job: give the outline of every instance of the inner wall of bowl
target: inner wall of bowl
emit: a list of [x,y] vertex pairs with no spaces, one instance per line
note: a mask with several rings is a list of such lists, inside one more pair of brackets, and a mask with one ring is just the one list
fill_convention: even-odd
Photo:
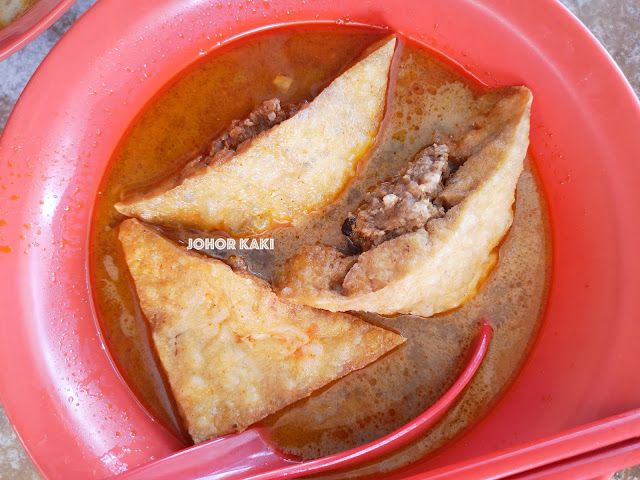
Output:
[[[444,53],[488,85],[526,84],[534,93],[531,142],[549,202],[553,236],[554,270],[546,319],[529,359],[511,388],[483,421],[439,454],[404,471],[419,472],[517,444],[637,406],[639,374],[625,368],[635,358],[637,327],[631,319],[638,306],[630,292],[637,254],[621,235],[637,196],[628,175],[615,178],[604,162],[613,157],[630,173],[639,170],[628,152],[640,150],[631,127],[640,123],[632,98],[615,92],[624,86],[604,55],[593,56],[597,46],[579,37],[581,31],[550,1],[520,3],[460,0],[448,2],[409,0],[391,10],[383,0],[328,2],[257,2],[185,3],[178,0],[140,0],[133,11],[129,0],[98,2],[44,62],[15,109],[0,142],[13,173],[33,176],[29,191],[11,183],[0,195],[11,210],[5,234],[15,253],[7,257],[7,272],[29,272],[29,281],[12,283],[4,293],[21,302],[5,302],[12,319],[15,337],[30,339],[12,352],[13,369],[3,379],[3,405],[41,470],[47,475],[84,472],[84,477],[104,477],[161,457],[182,447],[143,411],[119,377],[99,339],[86,278],[90,209],[109,158],[133,119],[178,72],[232,37],[272,24],[326,20],[386,26]],[[116,21],[122,11],[132,12],[127,22]],[[46,131],[33,120],[50,118]],[[42,91],[47,91],[51,102],[41,102]],[[21,227],[27,223],[39,226],[30,230]],[[38,165],[40,175],[33,175],[32,166]]]

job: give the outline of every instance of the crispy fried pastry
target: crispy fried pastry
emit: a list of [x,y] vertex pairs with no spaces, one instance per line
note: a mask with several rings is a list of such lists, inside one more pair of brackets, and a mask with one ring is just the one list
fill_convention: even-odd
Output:
[[157,189],[145,194],[135,194],[116,205],[116,209],[125,215],[137,217],[151,223],[175,227],[194,228],[203,231],[224,230],[236,236],[266,231],[274,222],[295,223],[306,213],[314,211],[332,202],[355,174],[357,164],[372,144],[377,133],[384,113],[390,65],[396,41],[394,36],[333,81],[312,102],[289,118],[256,136],[225,162],[215,162],[183,178],[178,185]]
[[[344,233],[352,235],[364,252],[359,255],[346,255],[332,247],[317,245],[305,249],[290,259],[280,282],[280,293],[292,301],[332,311],[365,311],[388,315],[402,313],[428,316],[457,307],[474,295],[482,279],[486,277],[497,260],[496,248],[512,223],[516,184],[522,170],[528,143],[531,92],[523,86],[491,91],[471,102],[467,131],[453,146],[458,157],[464,157],[464,163],[452,175],[440,164],[449,151],[442,144],[427,148],[389,185],[383,185],[369,196],[360,210],[352,215],[343,228]],[[396,212],[405,212],[404,218]]]
[[267,283],[245,270],[234,270],[222,261],[190,252],[166,239],[153,228],[145,226],[134,218],[121,223],[119,235],[142,309],[151,327],[154,342],[180,412],[194,441],[199,442],[228,433],[239,432],[268,415],[306,396],[328,383],[370,363],[406,340],[398,334],[369,324],[351,315],[328,312],[289,303],[276,296]]

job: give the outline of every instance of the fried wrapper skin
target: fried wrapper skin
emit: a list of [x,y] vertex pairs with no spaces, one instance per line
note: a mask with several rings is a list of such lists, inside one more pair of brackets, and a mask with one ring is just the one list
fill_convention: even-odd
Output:
[[328,383],[368,364],[406,340],[400,335],[365,322],[351,315],[328,312],[289,303],[278,298],[267,283],[245,270],[234,270],[222,261],[191,252],[169,241],[156,230],[130,218],[120,225],[119,236],[142,310],[150,325],[155,346],[181,415],[191,436],[196,443],[218,436],[241,431],[270,414],[306,396]]
[[277,222],[295,224],[305,215],[329,204],[339,195],[354,175],[358,163],[374,142],[385,110],[389,72],[396,42],[394,35],[381,46],[338,77],[309,104],[292,117],[262,133],[224,163],[212,165],[184,179],[175,187],[142,194],[134,194],[116,205],[119,212],[154,224],[205,231],[222,230],[236,236],[261,233]]
[[509,87],[492,91],[475,101],[477,114],[468,119],[471,128],[456,145],[456,152],[469,157],[446,184],[440,198],[448,209],[444,217],[429,221],[425,227],[385,242],[357,256],[348,256],[331,247],[318,245],[305,248],[288,261],[287,267],[278,283],[280,295],[295,302],[331,311],[362,311],[388,315],[403,313],[427,317],[459,306],[472,297],[497,261],[497,247],[512,224],[516,187],[528,146],[531,93],[526,87]]

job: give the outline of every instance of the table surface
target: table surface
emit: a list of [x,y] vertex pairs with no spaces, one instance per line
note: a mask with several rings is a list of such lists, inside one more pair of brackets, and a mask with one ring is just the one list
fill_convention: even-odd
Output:
[[[640,96],[640,36],[637,31],[640,26],[640,0],[561,0],[593,33],[605,47],[618,64],[631,83],[636,93]],[[0,133],[14,105],[27,82],[41,61],[61,36],[96,0],[78,0],[76,4],[52,26],[39,37],[19,52],[0,63],[0,123]],[[39,475],[31,463],[12,430],[0,405],[0,479],[40,479]],[[616,473],[613,479],[620,480],[637,480],[640,476],[640,466]]]

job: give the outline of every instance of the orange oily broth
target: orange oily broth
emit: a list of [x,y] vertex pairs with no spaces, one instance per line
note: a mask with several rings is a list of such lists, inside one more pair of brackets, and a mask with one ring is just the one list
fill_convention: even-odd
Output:
[[[365,369],[355,372],[264,420],[279,448],[307,459],[341,451],[380,437],[416,417],[443,394],[461,370],[468,345],[477,333],[477,319],[487,315],[496,329],[487,358],[460,403],[424,438],[383,461],[382,469],[392,468],[407,463],[441,446],[480,416],[518,370],[535,335],[545,301],[549,255],[544,202],[529,161],[518,185],[516,214],[513,227],[500,248],[500,261],[475,297],[461,308],[429,319],[407,316],[388,318],[367,314],[366,319],[400,332],[408,339],[407,343]],[[112,207],[126,191],[155,182],[180,167],[180,157],[199,147],[204,140],[266,98],[277,96],[284,102],[310,99],[320,86],[349,64],[366,46],[380,37],[378,32],[347,28],[266,33],[252,38],[194,68],[153,103],[128,134],[105,177],[94,220],[92,266],[96,303],[110,347],[125,377],[155,415],[175,425],[175,415],[151,346],[146,325],[137,305],[114,229],[122,218]],[[245,256],[253,272],[275,282],[286,259],[304,245],[320,242],[345,247],[340,225],[368,188],[396,173],[414,153],[440,136],[455,136],[463,131],[464,101],[482,92],[457,71],[413,45],[402,44],[396,54],[386,118],[371,156],[359,169],[357,177],[334,204],[308,217],[300,228],[282,227],[263,235],[275,239],[275,251],[207,252],[224,258],[229,252]],[[294,78],[290,91],[284,96],[271,82],[278,74]],[[206,236],[197,232],[164,231],[178,241]],[[380,469],[381,465],[359,469],[358,474],[371,473]]]

